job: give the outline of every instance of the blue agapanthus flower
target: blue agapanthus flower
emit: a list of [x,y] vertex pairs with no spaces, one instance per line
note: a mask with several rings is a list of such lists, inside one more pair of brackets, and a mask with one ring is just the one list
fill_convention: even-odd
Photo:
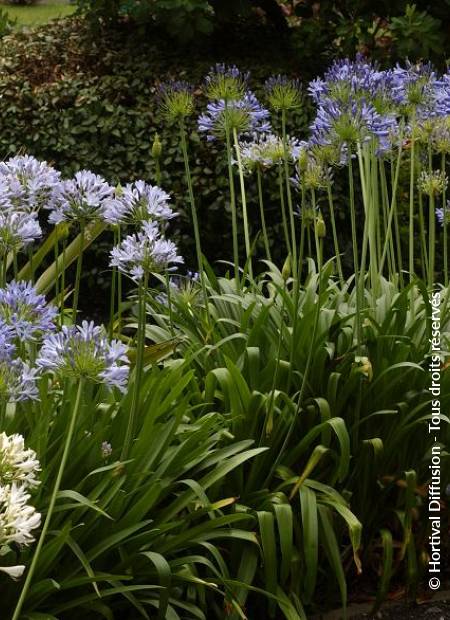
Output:
[[112,197],[115,189],[107,183],[102,177],[86,170],[83,170],[76,173],[73,179],[67,180],[62,182],[49,218],[50,222],[56,224],[65,221],[87,222],[101,218],[104,202]]
[[83,321],[82,326],[63,326],[60,332],[46,336],[36,362],[37,366],[43,370],[52,372],[60,378],[85,379],[97,383],[102,383],[110,387],[116,387],[121,391],[125,393],[129,371],[129,362],[126,352],[126,346],[116,340],[109,341],[102,326],[97,326],[92,322]]
[[36,340],[55,329],[55,319],[57,315],[57,308],[47,304],[44,295],[37,294],[36,290],[31,283],[22,281],[18,282],[13,281],[7,285],[4,289],[0,289],[0,318],[9,326],[13,329],[15,336],[22,340]]
[[43,207],[50,208],[59,189],[60,177],[60,173],[44,161],[40,161],[29,155],[13,157],[4,162],[0,162],[0,176],[8,188],[9,196],[15,210],[23,210],[27,212],[33,212],[38,210]]
[[42,236],[42,231],[35,213],[27,213],[10,209],[2,209],[0,199],[0,255],[5,255],[10,252],[17,252],[30,244]]
[[250,72],[241,72],[237,66],[233,65],[227,65],[223,63],[218,63],[211,68],[205,79],[205,88],[207,96],[212,100],[220,100],[229,101],[242,99],[247,89],[248,81],[250,76]]
[[154,222],[144,222],[140,231],[135,234],[127,236],[119,245],[113,248],[110,255],[111,257],[110,266],[116,267],[123,273],[131,276],[134,280],[138,281],[142,279],[144,274],[157,273],[167,270],[172,265],[184,263],[182,257],[177,254],[177,246],[172,242],[162,237],[158,225]]
[[446,226],[450,226],[450,201],[448,201],[446,206],[445,213],[443,208],[437,208],[435,212],[438,220],[442,227],[446,224]]
[[316,103],[321,106],[326,98],[330,98],[345,104],[350,98],[356,99],[362,98],[373,103],[376,99],[389,98],[392,75],[390,71],[382,71],[359,54],[354,61],[347,59],[335,60],[331,66],[325,73],[323,78],[318,78],[309,83],[308,92]]
[[277,111],[284,110],[291,110],[300,106],[302,98],[301,82],[297,79],[292,79],[284,75],[275,75],[267,79],[264,84],[264,89],[268,100],[271,106]]
[[242,98],[228,101],[222,99],[210,102],[205,113],[200,116],[198,122],[198,128],[200,132],[206,134],[208,140],[211,141],[225,136],[227,128],[231,131],[236,130],[238,135],[245,134],[250,135],[253,133],[265,133],[269,132],[271,128],[269,120],[270,115],[267,109],[263,107],[256,97],[251,91],[247,91]]
[[7,402],[19,402],[27,400],[37,400],[39,396],[37,385],[38,369],[29,366],[29,364],[19,359],[8,359],[0,360],[0,400]]
[[163,190],[160,187],[151,185],[141,180],[128,184],[123,188],[118,191],[113,199],[105,201],[102,210],[102,218],[107,222],[114,225],[120,224],[133,223],[138,224],[144,221],[151,220],[156,220],[163,223],[176,216],[169,205],[170,196]]
[[14,341],[16,334],[14,328],[9,325],[0,317],[0,362],[11,360],[15,352],[16,348]]
[[301,152],[307,146],[306,142],[301,141],[296,138],[287,137],[285,145],[281,136],[271,133],[265,134],[255,134],[251,140],[246,140],[239,143],[240,152],[244,168],[248,171],[255,169],[258,165],[261,168],[268,168],[279,163],[284,161],[285,157],[292,162],[297,160]]
[[404,68],[398,65],[392,70],[392,97],[396,104],[404,108],[414,115],[418,119],[424,119],[435,115],[436,111],[436,92],[439,87],[438,80],[435,71],[430,63],[423,63],[415,64],[408,62]]
[[367,103],[363,100],[357,101],[351,99],[345,104],[326,98],[324,102],[318,109],[316,117],[311,126],[311,143],[315,145],[342,145],[346,150],[357,142],[361,143],[373,137],[378,140],[378,151],[383,152],[389,149],[398,131],[398,123],[395,114],[379,114],[373,105]]

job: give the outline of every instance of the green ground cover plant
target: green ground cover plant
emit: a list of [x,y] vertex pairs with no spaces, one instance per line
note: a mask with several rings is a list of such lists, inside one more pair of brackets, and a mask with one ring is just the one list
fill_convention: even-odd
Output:
[[[414,598],[424,584],[429,556],[427,500],[431,453],[438,448],[441,461],[441,512],[448,515],[444,490],[449,482],[450,328],[447,179],[450,80],[427,64],[401,66],[384,71],[360,58],[338,61],[308,88],[315,109],[307,141],[287,131],[304,99],[298,81],[278,74],[259,86],[260,99],[251,91],[248,74],[231,65],[215,64],[202,83],[203,106],[197,110],[197,88],[181,80],[162,83],[155,95],[161,119],[172,127],[181,170],[179,181],[190,222],[195,256],[188,264],[171,237],[178,206],[164,182],[161,144],[152,143],[152,164],[157,184],[139,180],[118,184],[84,169],[67,178],[52,166],[27,155],[14,156],[0,165],[0,528],[2,609],[8,618],[85,618],[283,618],[304,620],[317,611],[339,606],[344,616],[354,590],[363,591],[377,609],[394,589]],[[223,189],[230,214],[230,244],[221,246],[222,266],[207,261],[203,218],[199,217],[197,184],[191,172],[197,146],[187,139],[191,123],[229,178]],[[80,282],[87,253],[102,237],[112,239],[108,250],[109,310],[104,327],[80,320]],[[427,431],[436,407],[430,388],[430,362],[439,374],[439,430],[435,438]],[[278,213],[278,260],[273,257],[265,220],[268,203]],[[351,257],[343,264],[341,228],[335,209],[340,201],[351,236]],[[247,188],[251,179],[256,184],[258,210],[250,218]],[[269,178],[276,182],[269,200],[263,189]]]

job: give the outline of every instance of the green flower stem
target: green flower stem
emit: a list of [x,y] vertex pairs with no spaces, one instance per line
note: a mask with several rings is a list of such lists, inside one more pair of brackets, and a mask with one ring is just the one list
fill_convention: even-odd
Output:
[[[392,234],[388,235],[387,233],[389,226],[389,201],[386,176],[384,164],[384,161],[380,160],[379,165],[379,172],[381,196],[382,216],[382,226],[385,236],[385,249],[387,244],[389,249],[386,253],[386,257],[388,266],[389,277],[390,279],[395,278],[396,271],[394,245]],[[384,250],[380,262],[380,274],[383,274],[384,262],[383,258],[384,254]],[[380,237],[381,239],[381,233],[379,232]]]
[[[121,333],[122,309],[122,297],[123,299],[122,290],[122,285],[123,277],[121,272],[117,269],[117,324],[116,333],[119,334]],[[117,244],[119,245],[121,241],[121,231],[119,227],[117,235]]]
[[62,257],[61,280],[61,292],[60,311],[59,318],[60,322],[60,326],[62,326],[64,319],[65,295],[65,271],[66,267],[65,262],[66,250],[67,242],[65,237],[62,242]]
[[[110,298],[110,310],[109,331],[109,335],[110,339],[112,339],[114,332],[115,303],[116,299],[116,293],[117,271],[116,267],[112,267],[111,283]],[[118,234],[116,228],[114,231],[114,245],[117,246],[117,242]]]
[[[78,306],[80,285],[82,270],[83,254],[84,250],[85,238],[85,222],[81,221],[80,226],[80,248],[77,260],[75,285],[73,301],[72,314],[72,321],[75,325],[76,322]],[[58,260],[56,260],[56,265],[58,270]]]
[[[183,120],[181,120],[179,125],[182,151],[186,178],[188,189],[188,193],[191,210],[191,214],[193,225],[198,268],[204,301],[207,321],[210,328],[210,318],[208,308],[208,299],[205,276],[203,266],[201,243],[197,212],[194,193],[187,146],[186,133],[185,125]],[[170,291],[167,292],[170,296]]]
[[272,260],[271,257],[270,246],[267,232],[265,216],[262,186],[262,179],[261,170],[259,166],[257,166],[256,170],[258,197],[260,214],[264,245],[265,247],[266,258],[270,261]]
[[295,224],[294,210],[292,197],[290,176],[289,171],[289,165],[288,158],[289,160],[286,124],[286,109],[282,108],[281,115],[282,136],[284,155],[283,159],[286,190],[286,194],[288,206],[291,234],[292,257],[293,265],[293,273],[297,274],[297,248]]
[[286,213],[286,209],[284,193],[284,185],[283,180],[282,169],[281,164],[278,164],[278,181],[280,201],[282,218],[283,227],[287,252],[287,253],[292,255],[290,235],[289,236],[288,223]]
[[427,236],[425,222],[423,202],[423,194],[420,189],[418,193],[419,211],[419,217],[420,239],[421,258],[422,268],[422,276],[427,282],[428,280],[429,260],[428,255],[427,240]]
[[235,275],[237,290],[240,290],[239,257],[238,232],[237,214],[235,192],[233,170],[232,159],[231,136],[230,130],[227,123],[225,132],[226,138],[227,161],[230,193],[230,205],[232,221],[233,254],[233,258]]
[[413,135],[411,142],[410,167],[410,185],[409,208],[409,267],[410,281],[414,280],[414,200],[415,178],[415,141]]
[[355,280],[355,289],[356,311],[355,321],[356,331],[357,349],[359,353],[361,343],[361,325],[359,297],[359,263],[357,239],[356,228],[356,221],[355,202],[354,189],[353,168],[351,156],[350,155],[348,162],[349,197],[350,209],[351,228],[353,252],[353,257]]
[[138,317],[137,340],[136,361],[131,405],[127,425],[121,456],[122,461],[127,459],[129,454],[135,428],[135,422],[140,393],[140,386],[142,377],[144,362],[145,337],[146,325],[146,299],[149,275],[146,271],[142,280],[139,286],[138,299]]
[[[379,268],[380,275],[382,274],[386,257],[388,250],[389,244],[391,244],[391,251],[393,252],[392,225],[396,212],[396,202],[402,154],[402,141],[401,136],[399,141],[400,145],[396,163],[395,172],[392,188],[391,202],[385,232],[385,241],[382,252]],[[382,162],[380,162],[380,177],[384,195],[387,195],[387,190],[385,172],[384,166]],[[397,249],[401,252],[400,248]]]
[[165,280],[167,295],[168,308],[169,316],[169,321],[171,336],[174,337],[175,335],[173,319],[173,314],[172,297],[170,283],[170,279],[169,272],[166,272],[165,276]]
[[428,284],[430,288],[434,285],[435,272],[435,254],[436,236],[435,217],[436,219],[435,210],[435,196],[432,192],[429,199],[429,261],[428,280]]
[[17,620],[20,618],[22,609],[26,599],[39,558],[42,550],[45,539],[53,514],[57,497],[61,484],[72,442],[80,409],[81,401],[85,383],[84,379],[80,378],[78,384],[75,402],[73,407],[65,440],[62,454],[56,479],[51,496],[46,516],[37,545],[34,551],[33,557],[18,601],[11,620]]
[[[448,265],[448,249],[447,226],[447,206],[446,191],[446,187],[444,184],[443,195],[442,199],[443,201],[442,207],[443,209],[443,246],[444,268],[444,285],[448,286],[449,282]],[[443,175],[445,175],[446,169],[446,157],[445,153],[442,153],[441,162],[441,170]]]
[[330,216],[332,230],[334,249],[339,280],[342,287],[344,283],[344,279],[341,259],[338,239],[335,216],[333,199],[332,192],[331,182],[329,178],[327,180],[327,193]]
[[234,146],[238,165],[238,169],[240,185],[241,199],[243,216],[244,234],[244,239],[246,251],[246,255],[248,266],[248,271],[250,279],[253,280],[252,255],[250,240],[247,206],[244,174],[240,149],[237,131],[234,127],[233,134]]
[[55,298],[58,299],[59,293],[59,284],[60,272],[58,267],[59,245],[58,238],[59,237],[55,236],[54,243],[54,259],[56,267],[55,288]]

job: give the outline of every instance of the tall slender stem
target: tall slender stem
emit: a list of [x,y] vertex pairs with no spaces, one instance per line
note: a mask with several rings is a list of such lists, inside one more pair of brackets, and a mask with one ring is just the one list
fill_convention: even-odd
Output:
[[230,195],[230,203],[232,222],[233,254],[234,269],[237,289],[240,290],[239,259],[238,231],[237,214],[235,193],[234,180],[232,161],[231,133],[227,122],[225,131],[226,141],[227,159],[229,183]]
[[138,298],[138,325],[137,332],[136,361],[133,386],[132,399],[121,456],[121,460],[126,460],[129,454],[135,428],[135,422],[140,393],[140,386],[142,377],[144,362],[145,337],[146,325],[146,301],[149,272],[144,272],[143,278],[139,285]]
[[238,167],[240,186],[243,219],[244,231],[244,239],[246,251],[246,256],[248,264],[248,271],[250,279],[253,280],[253,273],[250,241],[248,217],[246,195],[244,177],[242,161],[238,136],[236,128],[233,128],[233,135],[234,145]]
[[57,497],[61,484],[75,430],[85,383],[84,379],[80,377],[79,381],[74,405],[70,419],[68,428],[64,444],[63,451],[56,479],[51,496],[46,516],[37,545],[34,551],[33,557],[18,601],[11,620],[17,620],[20,618],[22,609],[28,593],[32,580],[42,549],[55,507]]
[[415,141],[413,135],[411,143],[410,168],[410,174],[409,219],[409,265],[410,281],[412,281],[414,277],[414,199],[415,177]]
[[341,259],[338,239],[335,216],[333,199],[332,192],[331,181],[328,177],[327,182],[327,191],[328,203],[329,207],[332,230],[334,249],[339,280],[342,287],[344,283],[344,279]]
[[283,159],[286,190],[286,195],[287,199],[291,233],[292,258],[293,266],[293,273],[297,274],[297,245],[296,238],[295,221],[290,179],[289,168],[289,157],[286,126],[286,110],[282,109],[281,114],[282,136],[284,155]]
[[82,265],[84,248],[85,240],[85,222],[81,220],[80,227],[80,244],[78,258],[77,257],[76,275],[74,292],[72,314],[72,322],[75,323],[76,321],[78,307],[79,293],[82,270]]
[[[443,201],[442,205],[443,221],[443,245],[444,267],[444,285],[448,286],[449,282],[448,265],[448,249],[447,226],[447,207],[446,190],[446,186],[444,183],[443,195],[442,199]],[[441,168],[442,174],[444,177],[446,170],[446,154],[442,152],[441,164]]]
[[197,262],[205,307],[206,316],[209,327],[210,325],[210,318],[208,308],[208,298],[203,264],[200,233],[195,199],[189,160],[186,136],[186,131],[184,121],[180,120],[180,135],[185,171],[186,179],[188,190],[188,195],[191,208],[191,214],[194,231],[194,236],[196,251]]
[[356,328],[357,350],[359,351],[361,344],[361,324],[359,296],[359,264],[357,238],[356,227],[356,220],[355,203],[354,188],[353,169],[351,156],[350,154],[348,162],[349,195],[350,209],[351,227],[353,251],[353,257],[355,280],[355,290],[356,312],[355,320]]
[[258,197],[260,214],[262,230],[265,249],[266,257],[271,262],[271,257],[270,246],[268,237],[265,217],[264,206],[263,194],[262,187],[262,179],[261,170],[259,166],[257,166],[256,171],[257,181]]
[[291,243],[288,227],[288,223],[286,213],[286,209],[284,193],[284,188],[282,170],[281,164],[278,164],[278,181],[280,201],[282,218],[283,228],[286,246],[287,252],[288,254],[292,254]]
[[[109,331],[109,335],[111,339],[113,337],[114,329],[115,306],[116,294],[117,271],[116,267],[112,267],[111,287],[110,296],[110,312]],[[118,242],[117,239],[118,235],[117,232],[117,228],[114,231],[114,245],[116,246]]]

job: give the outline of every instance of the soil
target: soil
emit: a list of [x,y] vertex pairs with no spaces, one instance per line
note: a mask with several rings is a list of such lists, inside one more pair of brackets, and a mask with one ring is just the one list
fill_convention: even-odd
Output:
[[450,620],[450,598],[449,600],[432,602],[425,604],[411,606],[407,607],[403,605],[390,606],[378,612],[374,615],[368,614],[359,614],[355,616],[351,616],[351,620]]

